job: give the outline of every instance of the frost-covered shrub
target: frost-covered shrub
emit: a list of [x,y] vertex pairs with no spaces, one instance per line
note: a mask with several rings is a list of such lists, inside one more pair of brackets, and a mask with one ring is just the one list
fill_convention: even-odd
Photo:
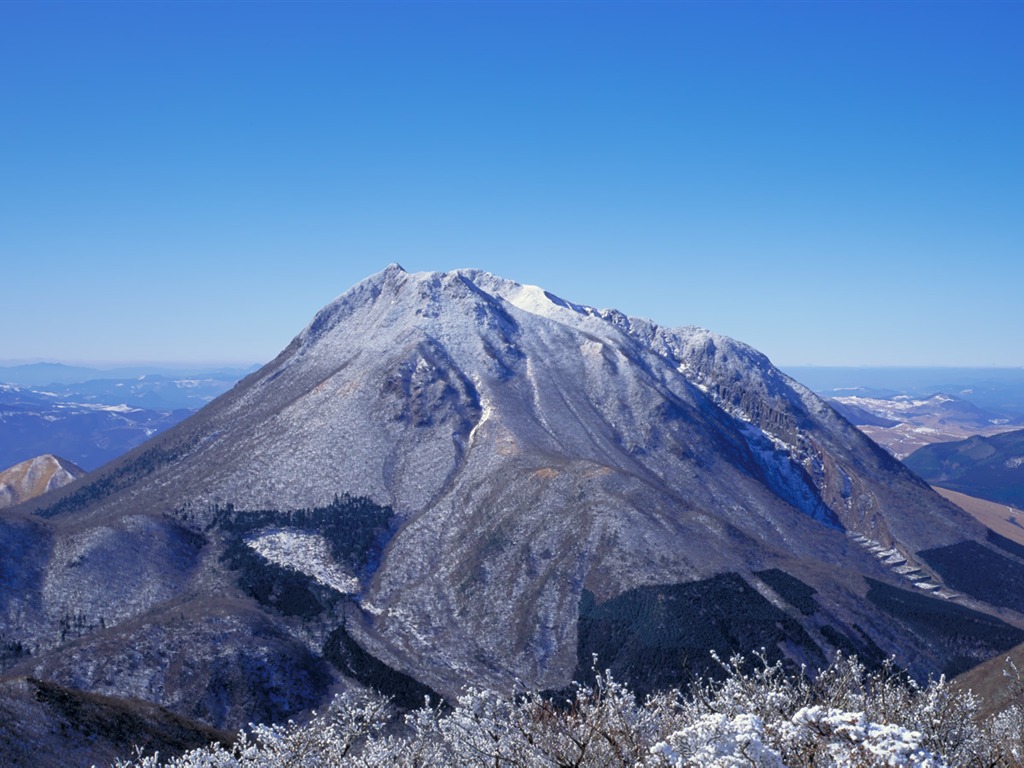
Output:
[[753,714],[745,713],[730,717],[724,714],[706,714],[694,723],[674,732],[665,740],[654,745],[650,751],[652,756],[662,758],[670,767],[703,766],[707,768],[784,768],[781,754],[769,745],[762,720]]
[[814,756],[813,764],[839,766],[904,765],[934,768],[945,765],[944,760],[922,747],[922,734],[899,725],[870,722],[864,712],[852,712],[815,706],[801,709],[782,730],[786,752],[802,763],[810,763],[809,757]]
[[686,692],[668,691],[639,700],[606,672],[560,696],[546,696],[534,691],[469,689],[450,708],[428,704],[399,718],[385,700],[368,693],[339,695],[328,710],[302,725],[258,726],[240,735],[234,747],[211,746],[162,763],[156,755],[118,763],[119,768],[170,766],[181,768],[213,768],[307,766],[502,768],[626,768],[867,768],[873,766],[1021,766],[1024,713],[1016,704],[994,718],[979,720],[976,696],[956,691],[944,678],[921,687],[889,665],[869,671],[854,658],[841,657],[813,677],[787,673],[781,664],[768,664],[762,654],[750,663],[739,655],[722,664],[724,680],[699,684]]

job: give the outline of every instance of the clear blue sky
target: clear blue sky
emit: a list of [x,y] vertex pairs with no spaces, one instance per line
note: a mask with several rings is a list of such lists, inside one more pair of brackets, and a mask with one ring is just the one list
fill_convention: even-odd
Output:
[[646,316],[666,325],[698,324],[751,343],[782,365],[1024,365],[1024,3],[751,2],[452,2],[446,3],[8,2],[0,4],[0,360],[261,362],[272,358],[332,297],[394,260],[415,271],[473,266],[543,287],[575,301]]

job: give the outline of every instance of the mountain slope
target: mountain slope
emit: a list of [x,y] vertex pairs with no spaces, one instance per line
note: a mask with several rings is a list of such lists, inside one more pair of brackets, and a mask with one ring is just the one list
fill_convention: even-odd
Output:
[[966,511],[995,533],[1024,546],[1024,511],[1015,507],[974,497],[954,491],[935,486],[935,490],[941,495]]
[[[678,680],[707,667],[709,652],[767,647],[771,656],[817,665],[839,649],[877,659],[892,654],[917,676],[962,669],[1024,639],[1024,603],[960,577],[962,559],[977,556],[1024,575],[1024,559],[991,546],[981,525],[939,496],[824,403],[748,346],[698,328],[668,329],[614,312],[572,304],[541,290],[476,271],[410,274],[393,264],[328,304],[279,357],[186,421],[83,480],[0,519],[0,551],[21,553],[0,592],[0,617],[29,657],[12,658],[13,671],[104,693],[145,698],[222,727],[311,707],[333,684],[382,686],[414,698],[431,689],[449,696],[467,682],[559,688],[590,668],[590,654],[642,689]],[[952,580],[998,602],[998,609],[945,583]],[[242,657],[259,661],[226,678]],[[268,686],[280,692],[272,701],[259,698]],[[122,648],[147,648],[143,654],[117,655]]]
[[64,768],[87,768],[98,765],[110,765],[133,754],[136,746],[143,747],[148,755],[158,751],[163,760],[215,742],[230,745],[236,734],[218,731],[175,715],[145,702],[110,698],[82,692],[31,678],[13,678],[0,682],[0,753],[6,766],[35,766],[58,765]]

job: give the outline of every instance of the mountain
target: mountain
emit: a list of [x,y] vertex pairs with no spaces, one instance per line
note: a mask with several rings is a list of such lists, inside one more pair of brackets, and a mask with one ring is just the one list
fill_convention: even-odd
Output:
[[1024,508],[1024,429],[990,436],[976,436],[964,440],[923,447],[905,459],[907,465],[930,483],[972,496]]
[[924,445],[958,440],[974,435],[990,435],[1011,430],[1022,418],[1006,418],[981,408],[969,401],[959,397],[938,393],[923,398],[900,394],[886,398],[851,395],[832,397],[828,401],[837,411],[898,458],[902,459]]
[[892,654],[915,677],[962,670],[1024,640],[1024,554],[940,496],[821,400],[744,344],[696,327],[675,329],[566,301],[543,290],[474,270],[410,274],[394,264],[349,290],[322,310],[277,358],[194,415],[91,475],[0,517],[0,640],[9,674],[105,695],[145,700],[218,728],[283,719],[322,704],[339,686],[370,685],[414,706],[430,693],[451,696],[467,684],[558,689],[590,672],[593,657],[642,693],[712,668],[709,652],[759,649],[793,664],[821,665],[839,649],[875,663]]
[[85,474],[84,470],[70,462],[50,454],[46,454],[20,463],[0,472],[0,508],[10,507],[66,485]]

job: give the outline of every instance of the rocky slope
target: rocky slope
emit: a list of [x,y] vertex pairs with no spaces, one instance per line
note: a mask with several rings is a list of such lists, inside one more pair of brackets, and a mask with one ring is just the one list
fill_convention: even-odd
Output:
[[[1024,558],[932,490],[813,394],[739,342],[696,328],[668,329],[612,311],[571,304],[542,290],[476,271],[411,274],[394,265],[349,290],[322,311],[279,357],[183,423],[92,475],[0,518],[0,611],[10,672],[100,693],[145,699],[219,727],[285,717],[319,703],[337,686],[368,684],[416,704],[430,691],[449,696],[468,683],[558,688],[590,669],[592,655],[641,690],[678,682],[708,666],[708,652],[760,648],[796,663],[821,664],[839,649],[876,660],[892,654],[916,676],[963,669],[1024,639],[1024,600],[1010,586],[1024,580]],[[975,577],[978,563],[1002,582]]]

